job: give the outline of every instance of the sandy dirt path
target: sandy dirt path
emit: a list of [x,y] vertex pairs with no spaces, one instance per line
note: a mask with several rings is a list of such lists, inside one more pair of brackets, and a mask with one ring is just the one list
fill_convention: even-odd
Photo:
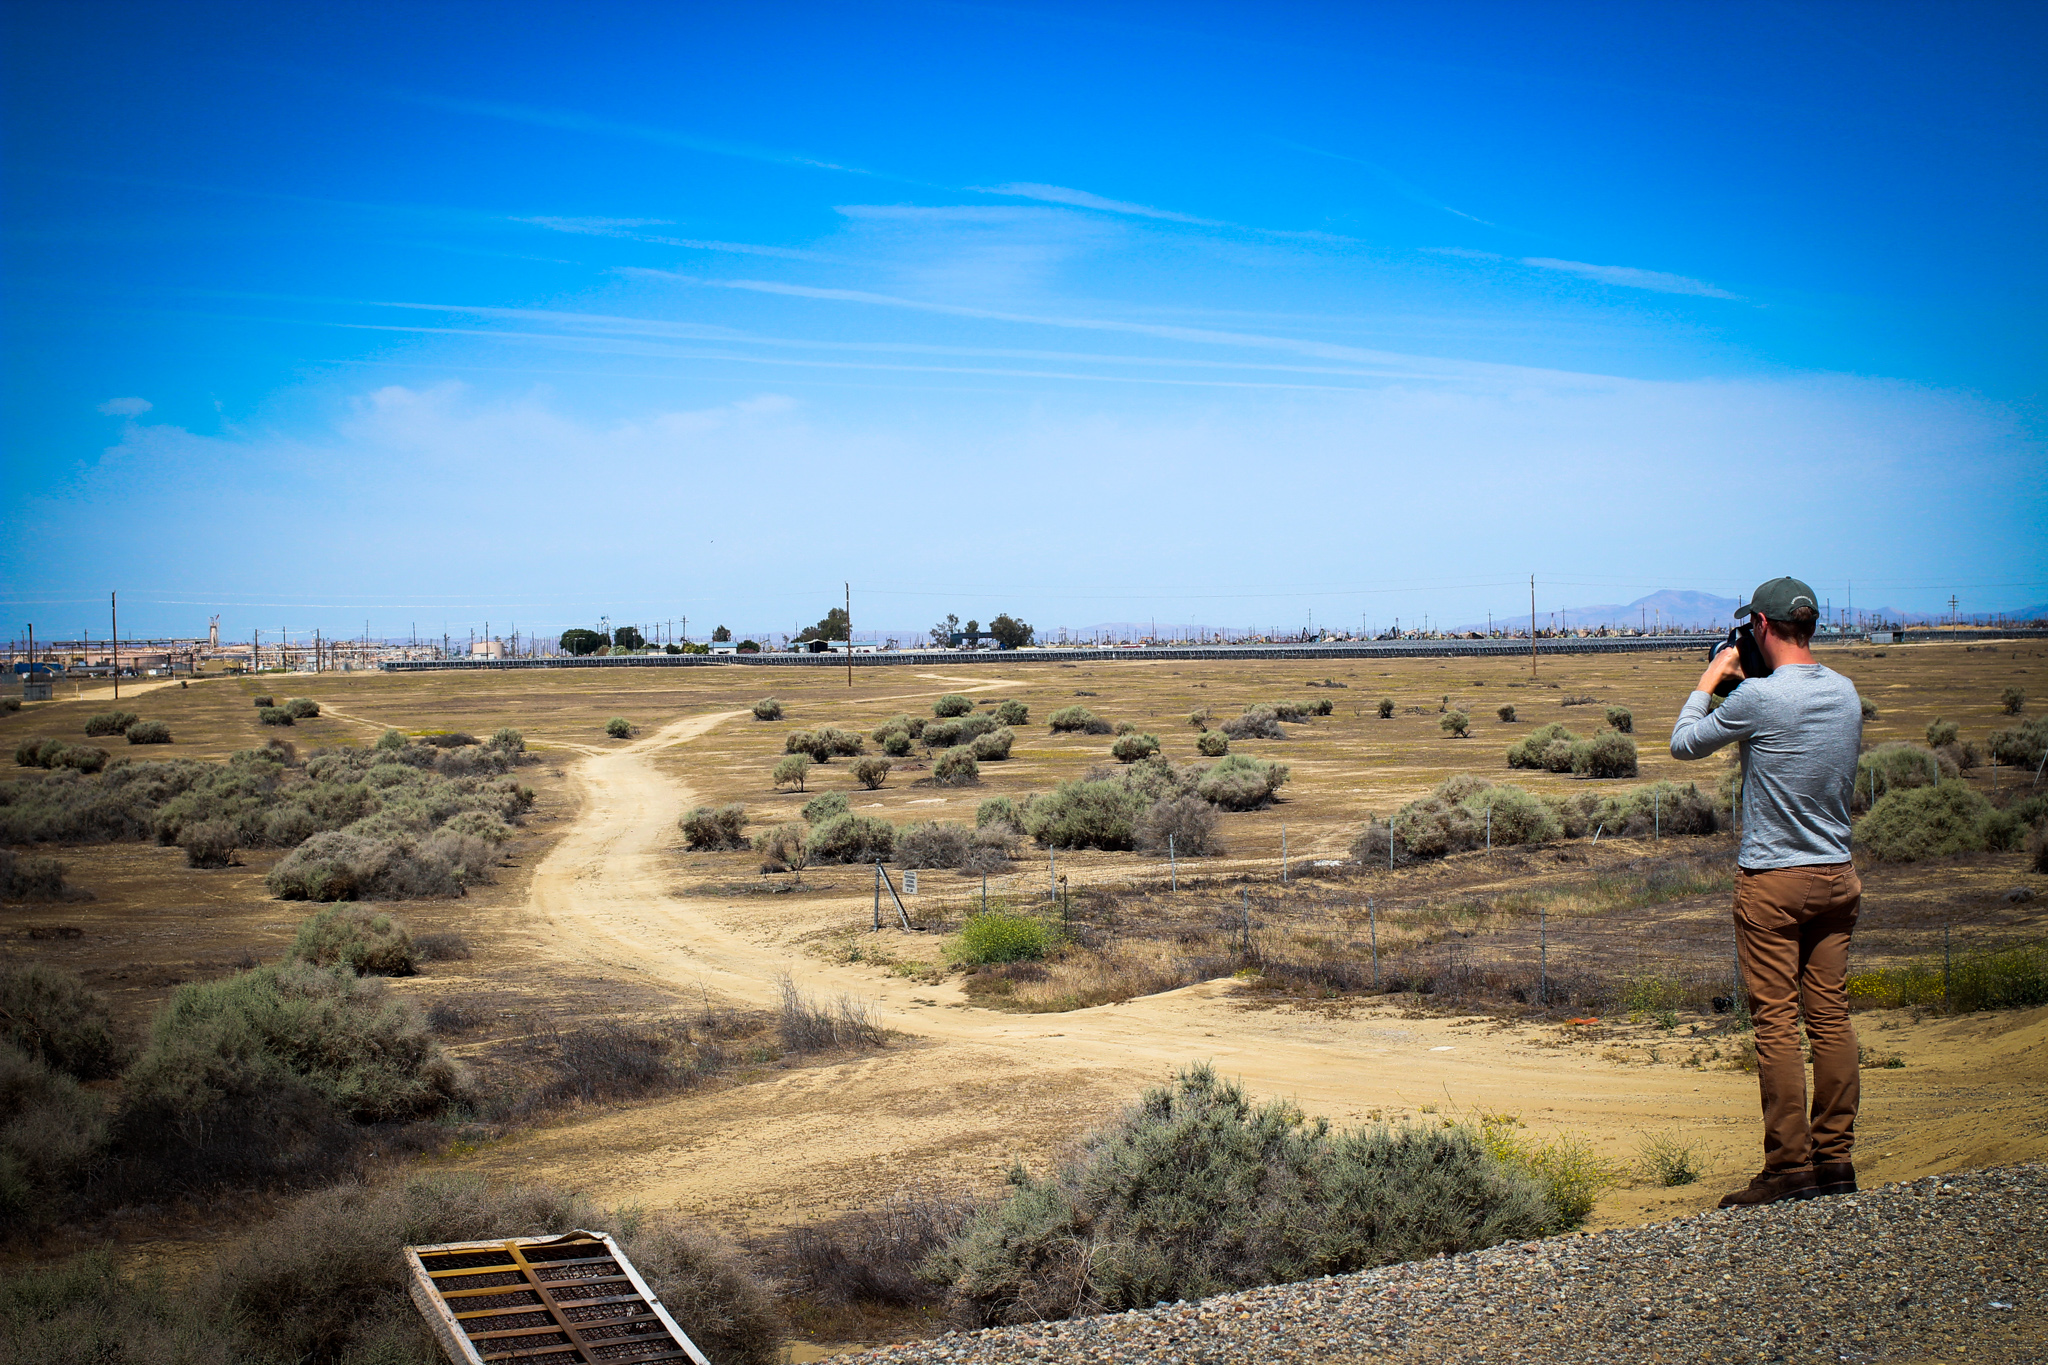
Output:
[[[1698,1145],[1709,1175],[1696,1187],[1623,1190],[1606,1196],[1596,1221],[1635,1221],[1700,1209],[1758,1164],[1756,1079],[1742,1072],[1618,1064],[1583,1046],[1560,1045],[1561,1030],[1475,1018],[1409,1017],[1385,1004],[1311,1009],[1256,1007],[1227,980],[1069,1014],[1017,1015],[968,1006],[955,984],[927,985],[805,955],[788,925],[748,901],[683,896],[672,889],[678,817],[695,795],[650,760],[744,712],[681,719],[638,741],[582,759],[570,772],[582,810],[532,878],[526,930],[562,966],[760,1007],[774,1005],[785,972],[805,991],[870,1000],[881,1023],[906,1035],[897,1046],[845,1062],[774,1071],[729,1088],[577,1117],[491,1145],[464,1164],[561,1180],[609,1201],[682,1208],[739,1231],[836,1213],[917,1180],[988,1182],[1017,1157],[1041,1160],[1178,1065],[1208,1059],[1259,1096],[1286,1096],[1343,1124],[1392,1113],[1511,1111],[1539,1133],[1563,1128],[1586,1134],[1609,1161],[1627,1162],[1641,1133],[1669,1130]],[[1866,1072],[1863,1169],[1878,1180],[2048,1154],[2048,1126],[2034,1102],[2048,1081],[2048,1011],[1900,1026],[1883,1040],[1910,1057],[1908,1069]],[[867,915],[866,897],[805,912],[847,924]]]

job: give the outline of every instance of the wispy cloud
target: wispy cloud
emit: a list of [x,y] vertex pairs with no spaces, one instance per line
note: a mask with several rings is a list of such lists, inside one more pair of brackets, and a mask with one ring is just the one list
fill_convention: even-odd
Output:
[[963,205],[921,205],[843,204],[834,206],[835,212],[849,219],[912,223],[994,225],[1027,224],[1057,219],[1063,216],[1051,209],[1017,206]]
[[1484,226],[1509,231],[1514,231],[1453,206],[1423,190],[1376,163],[1357,157],[1282,139],[1281,145],[1306,154],[1347,163],[1367,170],[1386,188],[1400,197],[1429,208],[1453,215]]
[[631,139],[720,156],[889,180],[904,179],[868,169],[776,149],[715,139],[669,129],[605,119],[575,111],[540,108],[492,101],[465,100],[433,95],[405,93],[394,96],[406,102],[453,112],[553,129]]
[[1027,313],[908,298],[865,291],[800,285],[773,281],[692,277],[668,272],[641,269],[632,273],[697,285],[1038,326],[1133,335],[1205,345],[1278,351],[1370,368],[1379,376],[1457,380],[1488,376],[1543,376],[1553,381],[1582,382],[1606,378],[1528,367],[1424,357],[1285,336],[1085,316]]
[[115,398],[98,405],[98,411],[105,415],[130,417],[142,415],[152,410],[154,404],[140,397],[129,396]]
[[672,226],[675,220],[650,218],[560,217],[522,217],[513,221],[540,225],[567,232],[585,232],[608,235],[618,231],[654,226]]
[[967,187],[976,192],[1028,199],[1099,211],[1207,227],[1226,228],[1238,225],[1130,202],[1112,199],[1086,191],[1055,185],[1026,182],[1014,182],[1000,185]]
[[631,231],[637,225],[661,225],[668,220],[622,220],[546,217],[516,217],[513,221],[558,232],[597,236],[686,249],[818,262],[836,259],[823,254],[794,248],[706,239],[689,239]]
[[1316,230],[1282,229],[1201,217],[1132,202],[1113,199],[1086,191],[1062,186],[1024,182],[990,186],[968,186],[970,192],[1026,198],[1062,206],[1280,239],[1311,241],[1328,244],[1354,245],[1358,239]]
[[1543,257],[1526,257],[1520,259],[1523,265],[1572,274],[1601,283],[1664,293],[1740,301],[1742,297],[1705,281],[1671,273],[1624,266],[1610,266]]

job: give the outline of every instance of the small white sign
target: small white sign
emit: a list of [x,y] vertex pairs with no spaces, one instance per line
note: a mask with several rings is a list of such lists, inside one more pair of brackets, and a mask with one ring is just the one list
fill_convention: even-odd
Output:
[[909,895],[917,894],[918,870],[912,869],[904,871],[903,878],[903,886],[904,894]]

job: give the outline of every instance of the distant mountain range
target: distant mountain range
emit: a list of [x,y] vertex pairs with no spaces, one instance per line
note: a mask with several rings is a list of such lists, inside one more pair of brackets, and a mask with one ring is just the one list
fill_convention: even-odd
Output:
[[[1611,627],[1625,628],[1717,630],[1727,628],[1741,600],[1693,591],[1664,589],[1624,604],[1600,604],[1546,609],[1539,600],[1535,621],[1539,630]],[[1498,629],[1528,629],[1529,616],[1523,612],[1495,616],[1492,623]],[[1487,621],[1476,621],[1447,628],[1458,632],[1487,630]]]

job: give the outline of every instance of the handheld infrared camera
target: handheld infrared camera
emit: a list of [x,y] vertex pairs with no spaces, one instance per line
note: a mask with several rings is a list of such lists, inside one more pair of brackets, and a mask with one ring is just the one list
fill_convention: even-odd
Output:
[[1715,687],[1715,695],[1726,697],[1745,679],[1767,677],[1773,671],[1756,642],[1751,623],[1731,628],[1725,639],[1711,647],[1708,657],[1710,661],[1728,648],[1737,649],[1743,678],[1725,678]]

